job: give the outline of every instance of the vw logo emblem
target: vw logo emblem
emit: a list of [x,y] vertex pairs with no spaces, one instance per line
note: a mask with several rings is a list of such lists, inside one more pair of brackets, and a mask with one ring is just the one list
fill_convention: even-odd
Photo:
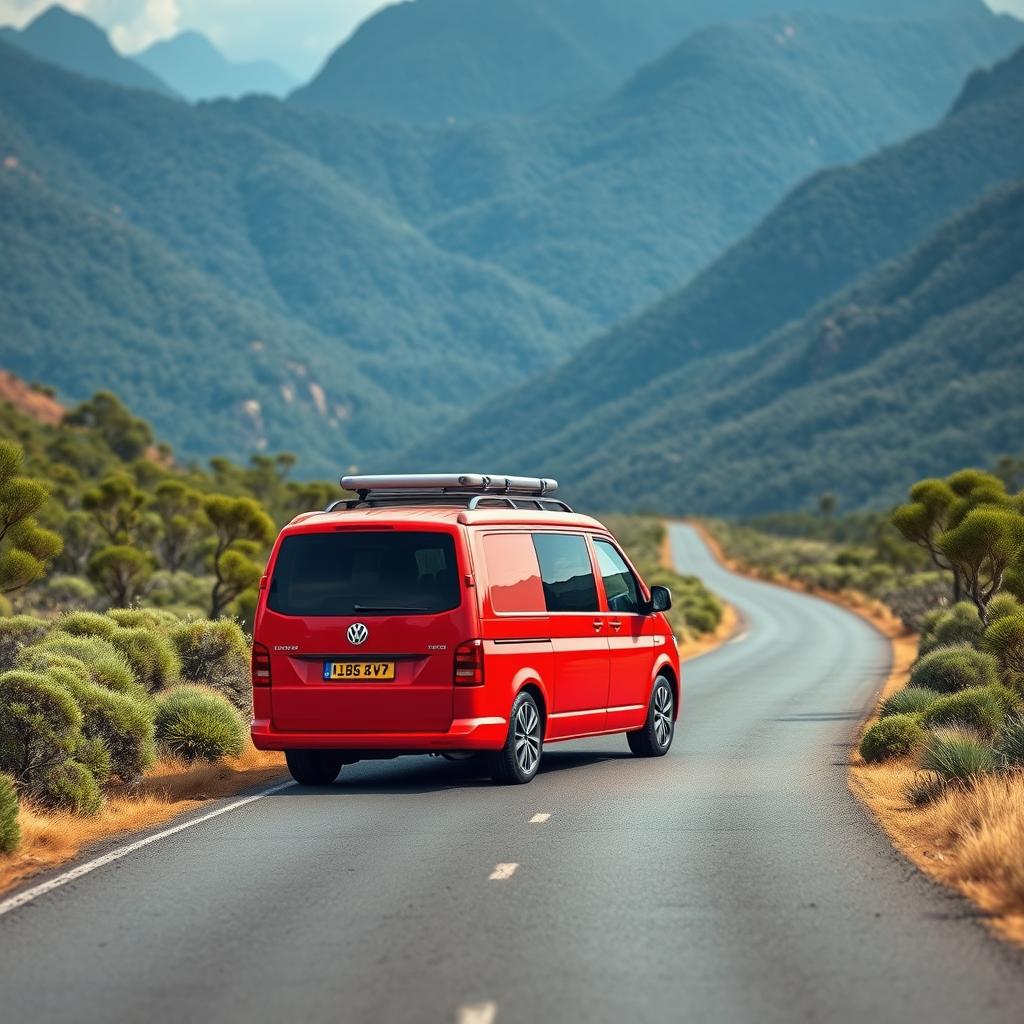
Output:
[[347,638],[350,643],[354,645],[361,645],[368,639],[368,630],[365,624],[356,622],[349,626],[347,632]]

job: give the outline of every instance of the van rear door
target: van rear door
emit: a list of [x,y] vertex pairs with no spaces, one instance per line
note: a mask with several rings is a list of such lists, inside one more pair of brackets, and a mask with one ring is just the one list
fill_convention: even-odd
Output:
[[271,713],[274,727],[283,731],[358,733],[379,732],[444,732],[452,723],[454,655],[457,645],[473,635],[473,602],[465,599],[460,568],[462,539],[457,529],[431,529],[418,523],[413,530],[399,527],[347,528],[297,532],[283,536],[273,561],[264,605],[258,623],[257,638],[271,654]]

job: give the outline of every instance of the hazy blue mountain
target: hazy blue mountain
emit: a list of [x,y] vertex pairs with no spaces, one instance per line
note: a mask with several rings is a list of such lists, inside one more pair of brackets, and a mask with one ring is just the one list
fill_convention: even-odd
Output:
[[555,101],[610,91],[634,70],[657,57],[694,30],[707,25],[799,9],[825,11],[851,16],[919,17],[976,15],[984,10],[981,0],[803,0],[795,4],[784,0],[576,0],[418,0],[388,6],[370,18],[332,54],[318,75],[293,95],[297,103],[377,119],[439,125],[453,120],[479,119],[531,111]]
[[17,46],[35,57],[79,74],[129,88],[148,90],[170,96],[176,94],[158,75],[116,52],[110,43],[106,33],[87,18],[69,11],[57,4],[48,8],[21,30],[6,28],[0,31],[0,39]]
[[293,76],[271,60],[262,60],[236,62],[228,59],[206,36],[194,31],[185,31],[170,39],[159,41],[134,56],[135,61],[161,78],[187,99],[194,101],[221,98],[236,98],[249,94],[268,94],[281,98],[298,84]]
[[[884,401],[891,403],[904,388],[908,405],[900,422],[915,442],[907,446],[881,416],[872,428],[872,396],[830,384],[835,367],[820,361],[821,386],[787,396],[776,378],[761,372],[817,332],[867,350],[873,337],[871,303],[887,307],[890,323],[912,288],[885,297],[880,282],[896,280],[880,267],[902,258],[921,275],[929,275],[929,256],[945,250],[926,245],[926,239],[993,188],[1024,177],[1024,50],[986,76],[983,91],[976,76],[950,115],[934,129],[854,165],[821,172],[796,189],[755,230],[688,284],[645,313],[587,344],[556,371],[530,381],[489,403],[486,413],[457,424],[401,456],[403,466],[434,463],[508,466],[507,472],[543,471],[563,478],[571,491],[594,501],[608,501],[607,481],[615,478],[621,500],[724,513],[789,507],[810,488],[831,489],[860,501],[870,498],[870,486],[834,476],[861,455],[830,447],[832,477],[813,476],[827,469],[819,457],[805,474],[801,468],[809,438],[795,427],[813,414],[823,417],[850,407],[862,420],[862,436],[890,481],[905,480],[921,469],[911,452],[930,458],[941,451],[909,426],[921,394],[913,388],[915,371],[903,365]],[[1019,226],[1009,226],[1005,250],[964,248],[958,266],[964,274],[913,298],[918,319],[903,328],[907,340],[926,331],[928,307],[968,344],[985,348],[989,311],[995,338],[1021,311],[1000,299],[991,309],[975,304],[985,297],[973,291],[1020,267]],[[724,443],[743,415],[756,424],[760,409],[787,408],[795,439],[773,454],[762,443],[755,447],[766,471],[753,471],[745,447]],[[937,437],[960,433],[948,456],[955,462],[967,449],[966,432],[977,431],[974,451],[996,451],[1002,443],[1002,426],[992,417],[956,421]],[[971,379],[971,362],[958,357],[959,386],[972,395],[983,385]],[[764,436],[778,441],[787,421],[780,417],[763,421]],[[997,210],[1018,218],[1021,201],[986,206],[989,221]],[[866,273],[877,277],[851,296],[833,299]],[[1003,371],[1013,370],[1020,350],[1010,345]],[[991,281],[985,267],[966,266],[980,258],[993,261]],[[690,457],[691,449],[716,460],[712,465]],[[1008,386],[1021,390],[1024,379],[1011,373]],[[959,220],[942,237],[956,241]],[[959,405],[946,390],[947,413]],[[791,403],[807,402],[799,417]]]

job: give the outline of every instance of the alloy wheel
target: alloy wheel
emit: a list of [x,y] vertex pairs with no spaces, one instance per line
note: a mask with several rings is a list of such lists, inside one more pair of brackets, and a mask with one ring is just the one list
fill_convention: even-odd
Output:
[[528,700],[522,703],[516,715],[514,724],[515,758],[520,769],[527,777],[535,771],[540,755],[541,740],[540,731],[540,717],[534,704]]
[[662,747],[666,746],[672,734],[673,696],[671,690],[667,684],[661,682],[654,693],[654,729],[658,744]]

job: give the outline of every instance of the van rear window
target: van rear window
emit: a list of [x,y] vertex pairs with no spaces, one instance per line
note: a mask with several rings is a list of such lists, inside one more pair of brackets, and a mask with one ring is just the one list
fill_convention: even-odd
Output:
[[274,612],[294,616],[412,615],[436,613],[456,608],[461,601],[454,541],[450,534],[434,532],[352,532],[294,534],[283,539],[273,570],[267,604]]

